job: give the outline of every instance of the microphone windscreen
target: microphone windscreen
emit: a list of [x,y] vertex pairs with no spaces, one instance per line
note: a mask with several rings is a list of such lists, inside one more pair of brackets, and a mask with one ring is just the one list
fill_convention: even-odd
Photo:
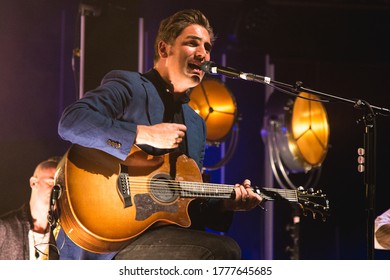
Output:
[[215,63],[211,61],[205,61],[201,66],[200,68],[202,68],[200,69],[206,73],[211,73],[211,66],[212,68],[214,64],[215,66]]

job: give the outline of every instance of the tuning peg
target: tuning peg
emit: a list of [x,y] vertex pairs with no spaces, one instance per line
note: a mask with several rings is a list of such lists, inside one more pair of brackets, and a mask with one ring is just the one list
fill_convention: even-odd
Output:
[[309,188],[308,191],[309,194],[313,194],[314,193],[314,189],[313,188]]

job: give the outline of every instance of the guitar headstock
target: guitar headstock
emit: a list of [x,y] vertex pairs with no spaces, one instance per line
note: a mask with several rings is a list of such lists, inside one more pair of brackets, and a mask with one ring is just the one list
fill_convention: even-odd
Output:
[[324,222],[329,214],[329,202],[324,193],[320,190],[315,191],[312,189],[305,190],[303,187],[299,187],[297,190],[298,203],[300,206],[305,216],[310,212],[315,220],[319,215]]

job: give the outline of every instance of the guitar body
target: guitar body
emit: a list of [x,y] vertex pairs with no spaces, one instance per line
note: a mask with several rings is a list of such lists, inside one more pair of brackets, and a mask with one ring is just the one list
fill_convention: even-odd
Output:
[[[188,213],[188,206],[193,198],[182,198],[173,184],[160,185],[165,180],[201,182],[202,178],[196,163],[184,155],[176,156],[172,154],[168,154],[161,156],[150,156],[135,146],[125,161],[120,160],[99,150],[73,145],[64,156],[57,171],[56,183],[61,185],[62,191],[59,200],[60,218],[61,226],[70,239],[82,248],[92,252],[102,253],[118,251],[128,241],[143,232],[150,227],[161,223],[168,224],[176,224],[182,227],[189,227],[191,223]],[[123,190],[123,184],[117,183],[126,178],[129,188]],[[126,201],[123,196],[122,192],[129,195]],[[124,176],[120,174],[125,169],[128,169]],[[153,187],[157,184],[158,188]]]

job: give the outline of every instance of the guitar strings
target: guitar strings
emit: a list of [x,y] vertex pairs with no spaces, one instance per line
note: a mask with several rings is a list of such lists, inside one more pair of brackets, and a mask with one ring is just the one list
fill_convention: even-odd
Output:
[[144,192],[148,190],[157,191],[161,194],[169,194],[175,192],[179,192],[185,195],[185,194],[195,196],[205,196],[220,197],[224,197],[229,198],[232,194],[232,188],[228,191],[218,191],[207,188],[202,190],[176,187],[168,187],[170,186],[165,184],[163,185],[157,186],[154,184],[148,184],[148,182],[141,183],[131,182],[130,187],[131,192]]
[[[127,176],[128,183],[132,191],[143,190],[147,189],[156,190],[160,190],[160,193],[164,191],[167,194],[177,191],[187,193],[191,193],[199,195],[211,195],[219,197],[225,196],[230,197],[234,189],[234,185],[218,184],[209,183],[186,181],[180,181],[161,179],[157,180],[140,178],[135,177]],[[283,195],[284,198],[290,201],[298,202],[297,196],[297,192],[294,190],[280,189],[276,189],[264,188],[263,189],[275,192]]]
[[[190,193],[195,194],[199,197],[203,196],[221,198],[230,198],[234,187],[233,185],[205,183],[201,182],[184,181],[166,180],[148,180],[146,179],[128,176],[127,178],[129,181],[131,188],[131,190],[135,192],[139,190],[145,192],[145,189],[158,190],[162,194],[170,194],[175,191],[179,191],[183,192],[188,195]],[[298,202],[297,191],[293,190],[285,189],[279,189],[263,188],[263,189],[281,194],[287,200],[291,202]],[[300,203],[309,203],[315,207],[326,208],[322,205],[314,202],[307,198],[304,198],[304,195],[300,194]],[[183,184],[194,189],[189,190],[182,188]],[[199,186],[202,186],[202,191],[199,191]],[[263,195],[263,198],[269,199],[269,197]]]
[[[200,185],[203,190],[225,190],[227,194],[233,191],[234,187],[233,185],[213,184],[198,182],[175,181],[173,180],[151,180],[139,179],[132,176],[128,182],[132,185],[135,183],[140,183],[143,185],[150,185],[153,187],[157,186],[158,187],[162,186],[167,187],[167,186],[174,190],[182,190],[183,186],[193,188],[193,189],[198,188],[198,190]],[[278,189],[264,188],[262,189],[283,194],[287,196],[296,197],[296,190]]]

